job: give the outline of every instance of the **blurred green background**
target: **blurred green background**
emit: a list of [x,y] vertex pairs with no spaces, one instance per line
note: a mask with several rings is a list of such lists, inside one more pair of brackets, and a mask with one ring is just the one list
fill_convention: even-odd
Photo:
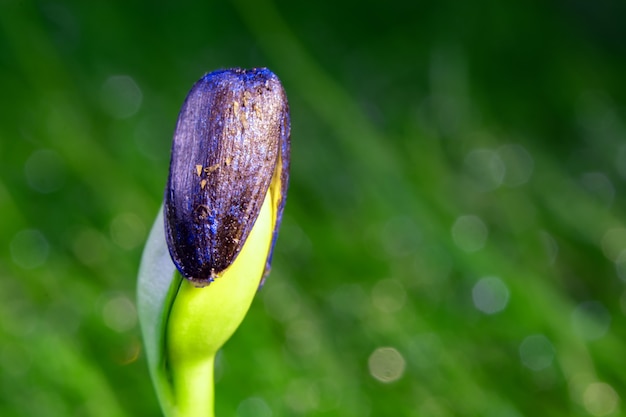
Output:
[[261,417],[282,416],[626,416],[626,227],[623,220],[626,213],[626,3],[605,1],[327,1],[302,3],[282,0],[110,2],[0,0],[0,416],[160,416],[143,354],[135,308],[135,282],[142,246],[162,200],[174,123],[186,93],[201,75],[218,68],[268,66],[283,80],[292,111],[292,175],[287,206],[271,274],[244,323],[219,356],[217,371],[217,416]]

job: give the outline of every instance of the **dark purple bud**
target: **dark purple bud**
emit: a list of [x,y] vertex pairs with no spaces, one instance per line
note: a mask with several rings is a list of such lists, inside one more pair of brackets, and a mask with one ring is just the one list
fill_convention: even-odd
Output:
[[234,262],[254,225],[270,185],[280,193],[272,199],[276,222],[272,242],[273,246],[282,215],[288,179],[290,128],[289,110],[284,90],[278,78],[268,69],[228,69],[207,74],[194,85],[187,97],[180,112],[173,141],[169,175],[165,196],[164,212],[166,241],[173,261],[183,276],[199,286],[207,285]]

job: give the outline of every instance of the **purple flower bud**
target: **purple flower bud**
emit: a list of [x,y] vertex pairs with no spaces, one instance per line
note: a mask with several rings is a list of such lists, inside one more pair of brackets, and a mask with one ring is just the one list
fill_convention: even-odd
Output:
[[[234,262],[252,229],[270,187],[279,191],[278,196],[272,198],[275,223],[271,247],[275,241],[283,210],[288,179],[290,138],[290,125],[289,110],[284,90],[278,78],[268,69],[227,69],[213,72],[202,77],[191,89],[180,111],[173,141],[169,175],[165,196],[164,212],[166,241],[173,261],[182,275],[198,286],[207,285]],[[269,251],[267,269],[272,258]]]

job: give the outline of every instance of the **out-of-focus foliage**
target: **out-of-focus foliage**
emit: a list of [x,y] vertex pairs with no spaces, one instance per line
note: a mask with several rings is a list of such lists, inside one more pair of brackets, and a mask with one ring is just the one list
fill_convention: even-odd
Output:
[[292,117],[292,181],[272,273],[243,324],[218,358],[217,416],[231,416],[615,416],[624,413],[626,336],[626,199],[626,7],[619,1],[336,2],[248,1],[110,2],[1,0],[0,15],[0,416],[156,416],[160,414],[142,352],[135,307],[135,281],[142,246],[161,202],[175,120],[185,94],[202,73],[226,66],[268,66],[281,78],[289,95]]

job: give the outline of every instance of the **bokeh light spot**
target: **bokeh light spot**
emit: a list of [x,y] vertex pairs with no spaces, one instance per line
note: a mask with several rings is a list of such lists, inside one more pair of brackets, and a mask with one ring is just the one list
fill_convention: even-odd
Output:
[[143,95],[141,90],[134,80],[134,79],[126,75],[116,75],[108,78],[103,84],[101,94],[101,102],[105,111],[115,118],[120,119],[124,119],[133,116],[140,108],[142,103]]
[[489,276],[480,279],[473,287],[472,294],[473,301],[476,308],[486,314],[495,314],[505,309],[509,300],[509,291],[507,286],[503,283],[501,279],[497,277]]
[[611,320],[611,316],[608,310],[598,301],[588,301],[580,304],[575,308],[572,314],[572,325],[576,333],[584,339],[588,341],[592,341],[602,338],[607,332],[610,326]]
[[379,381],[385,383],[391,383],[401,378],[405,370],[406,363],[404,358],[394,347],[380,347],[371,354],[368,361],[369,371],[372,376]]
[[403,285],[398,280],[392,279],[385,279],[387,280],[382,280],[377,283],[372,290],[372,303],[377,309],[385,313],[394,313],[402,308],[406,299],[406,291]]
[[519,352],[522,363],[528,368],[534,371],[540,371],[550,366],[553,362],[555,355],[554,348],[551,342],[543,334],[536,334],[525,338],[520,345]]
[[267,404],[262,398],[256,397],[250,397],[240,402],[237,408],[237,417],[271,417],[273,413]]
[[626,228],[614,228],[607,231],[602,238],[601,243],[602,249],[605,256],[610,260],[615,262],[623,251],[626,250]]
[[27,269],[32,269],[41,266],[46,262],[49,252],[49,245],[47,240],[39,230],[33,229],[28,229],[18,232],[11,241],[10,246],[11,255],[14,262],[21,267]]
[[460,249],[466,252],[475,252],[483,248],[488,236],[488,230],[486,225],[478,216],[472,215],[465,215],[458,217],[452,227],[452,236],[455,243]]
[[25,163],[24,170],[27,182],[32,189],[44,194],[51,193],[60,189],[63,185],[65,181],[65,167],[63,161],[56,151],[46,149],[39,149],[31,154]]
[[107,326],[113,330],[121,333],[132,329],[137,324],[137,312],[134,304],[130,299],[123,295],[118,295],[111,298],[104,303],[102,310],[102,314],[104,322]]
[[619,396],[612,386],[606,383],[600,382],[595,382],[588,385],[583,395],[583,403],[586,410],[594,416],[599,417],[610,415],[616,411],[619,403]]

